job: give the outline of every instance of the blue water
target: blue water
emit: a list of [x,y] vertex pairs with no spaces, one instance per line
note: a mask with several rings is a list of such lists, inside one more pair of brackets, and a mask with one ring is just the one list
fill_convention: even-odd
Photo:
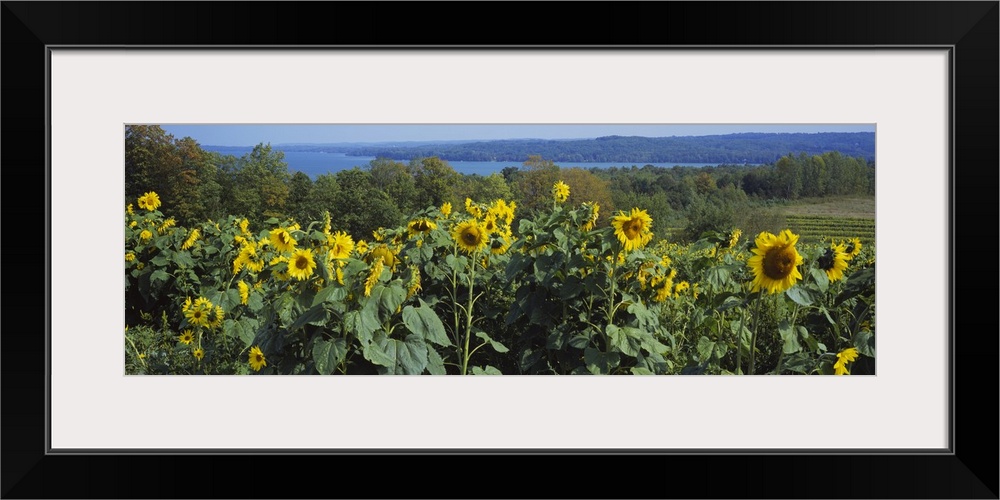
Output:
[[[358,167],[366,168],[374,157],[347,156],[342,153],[302,152],[285,152],[284,160],[287,164],[290,172],[302,171],[314,179],[320,174],[333,173]],[[464,174],[477,174],[485,176],[495,173],[500,173],[505,167],[520,167],[522,163],[512,161],[508,162],[464,161],[447,161],[458,172]],[[555,162],[558,166],[566,168],[579,167],[586,169],[594,168],[629,167],[634,165],[641,168],[648,163],[608,162],[610,163],[588,162],[565,163]],[[695,167],[716,166],[716,163],[650,163],[650,165],[669,168],[674,166]],[[252,148],[237,151],[232,148],[226,148],[222,153],[240,156],[250,152]],[[219,151],[209,146],[204,150],[213,151]],[[409,161],[402,160],[403,164]]]

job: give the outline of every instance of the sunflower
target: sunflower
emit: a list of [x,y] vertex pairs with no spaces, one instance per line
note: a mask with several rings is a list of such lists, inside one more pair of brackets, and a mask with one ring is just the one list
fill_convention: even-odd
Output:
[[254,370],[255,371],[259,371],[267,365],[265,357],[262,351],[259,346],[254,346],[249,353],[249,363]]
[[567,200],[570,193],[570,187],[561,180],[556,182],[553,186],[551,191],[554,199],[557,202],[562,203]]
[[450,215],[452,211],[452,206],[450,202],[444,202],[440,208],[441,213],[444,218],[448,218]]
[[502,199],[497,199],[489,208],[488,213],[493,214],[497,220],[504,220],[508,226],[512,223],[514,215],[514,206],[513,202],[509,205]]
[[192,307],[197,309],[208,310],[212,308],[213,306],[212,302],[208,299],[203,297],[199,297],[199,298],[195,300]]
[[365,297],[370,296],[372,289],[379,279],[384,268],[383,260],[380,258],[375,261],[370,270],[370,274],[365,281],[365,289],[364,293]]
[[470,219],[458,224],[452,232],[452,236],[462,250],[470,254],[480,251],[486,246],[488,239],[488,234],[483,230],[475,219]]
[[138,207],[151,211],[156,210],[161,204],[160,198],[157,193],[153,192],[147,192],[138,198]]
[[311,276],[316,267],[316,265],[311,249],[301,249],[296,251],[289,259],[288,266],[288,274],[293,277],[299,280],[304,280]]
[[188,329],[184,330],[178,338],[179,341],[184,344],[189,344],[193,341],[194,337],[192,330]]
[[294,251],[297,244],[297,241],[293,238],[288,229],[279,227],[270,231],[269,235],[271,245],[278,251],[283,253],[286,252]]
[[152,237],[152,233],[148,230],[143,230],[140,234],[140,239],[142,242],[146,242],[150,240]]
[[502,255],[508,250],[511,244],[511,236],[509,232],[505,234],[499,234],[491,239],[490,246],[490,252],[495,255]]
[[355,246],[355,244],[351,236],[344,232],[339,231],[328,237],[328,242],[330,249],[328,255],[328,259],[348,259]]
[[126,208],[126,210],[127,214],[131,215],[135,215],[134,214],[133,204],[129,203]]
[[196,326],[200,326],[207,327],[209,324],[208,311],[198,308],[192,308],[185,312],[185,316],[186,316],[190,324]]
[[[676,269],[671,269],[665,276],[656,280],[658,285],[661,280],[662,280],[662,287],[659,288],[654,299],[657,302],[663,302],[671,296],[673,287],[673,279],[676,275]],[[656,287],[657,285],[652,285]]]
[[200,232],[198,228],[193,228],[190,233],[186,239],[183,243],[181,247],[182,250],[186,250],[192,247],[196,241],[200,238]]
[[684,292],[690,288],[690,283],[686,281],[682,281],[676,285],[673,296],[675,298],[679,298],[680,294]]
[[409,284],[408,282],[407,298],[411,298],[417,291],[421,290],[421,276],[419,270],[416,266],[411,266],[411,278]]
[[846,260],[851,260],[859,254],[861,250],[862,245],[859,238],[854,238],[849,240],[843,244],[844,248],[844,252],[846,255]]
[[739,229],[734,229],[728,236],[728,248],[732,249],[737,245],[742,234],[742,231]]
[[652,239],[652,234],[651,230],[652,220],[646,211],[634,207],[629,215],[623,212],[613,218],[612,224],[615,229],[615,234],[623,246],[626,252],[643,247]]
[[843,271],[848,267],[848,256],[843,245],[835,245],[831,244],[818,259],[817,264],[819,268],[825,271],[830,282],[834,282],[844,277]]
[[245,267],[249,270],[256,272],[260,272],[263,268],[264,263],[262,259],[257,258],[256,248],[253,244],[248,242],[242,246],[240,253],[233,263],[233,275],[239,272],[241,268]]
[[359,257],[363,257],[367,254],[369,249],[367,242],[363,240],[359,240],[355,246],[355,251]]
[[383,264],[394,270],[398,261],[395,253],[387,245],[383,244],[376,247],[369,252],[366,260],[372,265],[376,260],[381,260]]
[[200,348],[197,348],[192,351],[193,356],[199,361],[204,358],[205,353],[204,349]]
[[249,291],[249,286],[242,280],[238,282],[238,289],[241,301],[241,304],[245,305],[248,303]]
[[411,237],[426,234],[430,231],[437,228],[437,225],[433,222],[427,219],[421,218],[409,222],[408,227],[408,232]]
[[176,226],[176,220],[172,217],[165,220],[157,229],[157,230],[160,235],[164,235],[170,228]]
[[581,229],[584,231],[591,231],[594,227],[599,216],[600,205],[596,202],[592,202],[590,203],[584,203],[584,207],[587,208],[591,211],[591,215],[589,217],[583,224]]
[[481,227],[485,231],[487,235],[491,235],[498,231],[499,227],[496,218],[496,214],[488,213],[482,223]]
[[849,363],[853,362],[858,356],[857,348],[851,347],[840,351],[837,355],[837,360],[834,365],[834,373],[837,375],[841,375],[850,374],[846,366]]
[[749,258],[747,262],[753,272],[752,291],[756,292],[761,289],[767,289],[769,293],[780,293],[792,287],[795,282],[803,278],[796,266],[802,264],[803,258],[797,251],[795,247],[799,237],[786,229],[777,236],[768,232],[761,232],[757,237],[755,243],[756,247],[752,249],[754,256]]
[[126,262],[130,262],[134,260],[135,259],[135,255],[133,252],[129,252],[125,254],[125,260]]
[[478,219],[484,217],[481,209],[478,205],[474,204],[471,198],[466,198],[465,203],[465,207],[467,212],[474,217]]

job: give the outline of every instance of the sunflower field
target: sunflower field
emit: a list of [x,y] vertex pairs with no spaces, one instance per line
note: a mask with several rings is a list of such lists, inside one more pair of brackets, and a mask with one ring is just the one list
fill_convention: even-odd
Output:
[[447,203],[413,213],[407,224],[359,236],[332,226],[329,212],[321,220],[301,221],[273,218],[259,221],[233,216],[188,227],[178,225],[155,192],[147,192],[125,207],[125,367],[128,374],[430,374],[435,375],[652,374],[875,374],[875,245],[850,234],[808,245],[789,227],[747,236],[738,228],[704,234],[694,243],[683,245],[653,238],[654,219],[640,206],[601,219],[599,203],[566,204],[572,187],[561,180],[551,187],[551,206],[531,218],[519,218],[516,202],[466,199],[464,208]]

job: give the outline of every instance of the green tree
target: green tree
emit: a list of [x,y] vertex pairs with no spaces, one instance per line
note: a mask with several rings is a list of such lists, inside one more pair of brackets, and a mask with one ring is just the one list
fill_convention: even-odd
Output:
[[599,204],[600,208],[598,223],[600,225],[607,221],[615,208],[608,182],[588,171],[574,166],[574,168],[560,169],[559,176],[570,188],[570,195],[567,201],[573,207],[585,202],[595,202]]
[[350,170],[344,170],[337,173],[336,179],[339,189],[335,198],[334,208],[331,212],[333,228],[347,231],[356,239],[370,239],[372,232],[381,227],[392,227],[403,223],[403,218],[398,209],[386,193],[376,187],[370,174],[356,167]]
[[779,159],[776,165],[776,176],[775,181],[782,197],[790,199],[797,199],[800,195],[802,187],[802,168],[800,164],[792,155],[788,155]]
[[454,190],[460,178],[459,174],[445,161],[435,157],[418,158],[411,161],[409,165],[409,170],[414,180],[416,191],[416,206],[421,209],[431,206],[438,206],[447,201],[454,204],[459,201],[454,194]]
[[369,163],[368,170],[376,187],[386,193],[394,202],[402,213],[408,214],[425,207],[418,206],[418,200],[416,183],[406,164],[385,158],[376,158]]
[[473,175],[463,176],[459,186],[456,190],[457,198],[461,199],[470,198],[480,203],[489,203],[499,199],[509,201],[513,199],[513,195],[511,190],[504,178],[500,173],[495,172],[487,176]]
[[523,208],[528,213],[539,211],[551,206],[552,201],[551,190],[553,185],[559,180],[560,168],[550,160],[544,160],[541,156],[531,155],[523,164],[518,176],[517,193]]
[[178,177],[183,170],[183,161],[179,154],[172,135],[168,134],[160,126],[130,125],[125,128],[125,191],[126,199],[134,204],[136,199],[144,193],[151,191],[157,192],[164,204],[173,210],[177,202],[179,187]]
[[235,215],[240,215],[253,219],[265,219],[271,217],[286,217],[286,204],[289,192],[288,182],[290,178],[283,152],[273,150],[270,144],[260,143],[252,151],[239,159],[224,172],[228,177],[227,182],[229,189],[225,194],[226,204]]
[[340,187],[337,181],[336,175],[331,173],[325,173],[317,176],[313,184],[309,199],[308,204],[313,213],[317,214],[315,220],[319,220],[323,213],[327,211],[333,214],[339,211],[337,204],[340,193]]
[[301,222],[305,222],[318,219],[322,212],[311,205],[311,201],[313,186],[313,182],[307,174],[300,171],[294,173],[291,177],[289,183],[289,190],[287,202],[287,209],[288,215],[297,221]]

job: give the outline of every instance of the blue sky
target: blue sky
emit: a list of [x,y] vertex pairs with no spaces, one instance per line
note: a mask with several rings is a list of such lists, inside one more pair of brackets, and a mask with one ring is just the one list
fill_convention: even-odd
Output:
[[614,125],[601,124],[507,125],[484,124],[468,125],[419,124],[415,125],[276,125],[272,124],[254,125],[232,124],[192,125],[178,124],[174,125],[161,125],[164,130],[178,138],[191,137],[204,146],[252,146],[258,144],[361,142],[455,140],[490,140],[523,138],[556,139],[589,138],[611,135],[644,136],[653,137],[707,135],[753,132],[791,133],[842,132],[875,132],[875,124],[850,124],[830,125],[820,124],[798,125]]

